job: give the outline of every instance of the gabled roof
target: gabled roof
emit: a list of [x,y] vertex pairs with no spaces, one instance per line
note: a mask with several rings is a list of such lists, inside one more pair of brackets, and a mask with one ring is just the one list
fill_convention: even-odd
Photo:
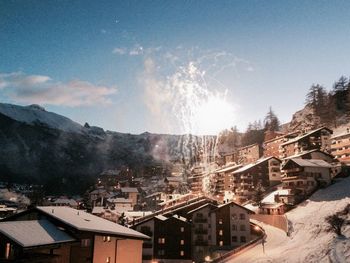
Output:
[[254,144],[249,145],[238,148],[238,151],[249,148],[256,146],[260,146],[259,145],[258,143],[254,143]]
[[211,206],[209,207],[213,210],[217,208],[218,206],[215,205],[211,203],[207,203],[203,205],[192,210],[186,213],[188,214],[188,215],[200,210],[204,208],[204,207]]
[[293,143],[294,143],[309,136],[311,136],[311,135],[324,129],[330,132],[331,134],[333,131],[326,127],[322,127],[317,129],[316,129],[309,132],[300,136],[294,138],[286,142],[281,144],[281,146],[287,145]]
[[252,210],[246,208],[246,207],[240,205],[232,201],[221,205],[217,207],[214,211],[218,210],[230,205],[234,205],[241,208],[245,210],[250,214],[255,214],[255,212],[251,211]]
[[147,236],[138,232],[128,228],[99,217],[93,215],[85,212],[81,210],[77,210],[69,207],[40,206],[35,208],[48,216],[57,219],[65,224],[70,226],[81,231],[86,231],[104,234],[117,235],[117,236],[128,237],[138,239],[148,239]]
[[241,167],[243,166],[240,164],[236,165],[232,165],[227,167],[221,168],[213,172],[216,173],[228,172],[231,171],[236,170]]
[[132,201],[131,199],[121,198],[108,198],[107,201],[113,203],[121,203],[125,204],[126,203],[130,203],[131,205]]
[[330,168],[333,166],[323,160],[313,159],[302,159],[296,158],[294,159],[290,159],[283,165],[282,169],[288,164],[291,162],[293,162],[302,167],[315,167]]
[[29,220],[27,221],[14,221],[0,222],[0,232],[19,245],[24,248],[39,246],[50,245],[56,244],[77,241],[74,238],[53,224],[46,220]]
[[239,169],[233,172],[233,174],[236,174],[244,172],[250,169],[267,161],[270,159],[274,158],[275,159],[279,161],[280,162],[281,162],[280,159],[276,158],[277,157],[269,156],[271,157],[267,157],[259,159],[254,163],[253,163],[246,165]]
[[285,160],[301,157],[308,154],[315,152],[319,152],[328,156],[334,159],[334,156],[330,154],[325,152],[318,149],[312,149],[314,150],[305,151],[295,155],[284,158],[284,160]]
[[123,187],[122,189],[121,187],[121,192],[126,193],[139,193],[138,189],[137,188],[127,187]]

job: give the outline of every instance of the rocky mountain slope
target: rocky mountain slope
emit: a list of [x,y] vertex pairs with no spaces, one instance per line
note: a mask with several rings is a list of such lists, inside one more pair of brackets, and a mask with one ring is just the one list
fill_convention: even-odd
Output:
[[163,135],[146,133],[136,135],[105,131],[101,128],[88,125],[83,126],[63,116],[50,112],[39,106],[33,105],[25,107],[0,103],[0,181],[7,181],[39,183],[45,185],[48,192],[79,192],[85,189],[102,171],[110,169],[117,169],[124,166],[131,168],[136,176],[143,176],[145,168],[149,166],[168,166],[170,161],[189,161],[197,150],[199,143],[198,138],[194,136]]

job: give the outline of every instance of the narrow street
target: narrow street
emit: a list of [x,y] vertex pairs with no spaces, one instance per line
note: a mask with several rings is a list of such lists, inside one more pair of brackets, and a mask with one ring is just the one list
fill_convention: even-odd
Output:
[[264,245],[264,252],[263,249],[262,243],[258,243],[257,245],[252,248],[242,251],[221,262],[230,263],[248,263],[253,262],[251,263],[264,262],[274,262],[271,257],[272,254],[280,253],[279,246],[282,242],[283,243],[289,239],[284,231],[269,225],[257,221],[254,223],[257,223],[264,228],[267,236]]

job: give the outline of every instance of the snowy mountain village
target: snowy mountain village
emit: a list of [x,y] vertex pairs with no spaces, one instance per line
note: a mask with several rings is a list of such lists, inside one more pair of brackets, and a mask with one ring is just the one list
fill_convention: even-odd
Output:
[[[84,195],[45,195],[42,186],[3,182],[1,188],[0,254],[2,262],[165,262],[173,263],[212,262],[254,262],[265,259],[278,258],[278,262],[289,262],[291,256],[299,252],[300,259],[292,262],[325,262],[325,258],[339,262],[348,262],[350,253],[349,242],[343,234],[350,232],[347,225],[350,209],[349,189],[350,141],[350,129],[344,125],[335,132],[324,126],[311,129],[302,129],[287,133],[271,130],[265,130],[263,142],[233,149],[212,157],[210,152],[202,151],[188,169],[180,163],[175,163],[167,173],[161,165],[149,168],[144,177],[136,177],[127,166],[114,170],[106,170],[99,175],[95,182]],[[4,117],[17,119],[10,111],[1,110]],[[296,240],[307,245],[296,248]],[[43,109],[32,107],[31,111],[43,111]]]

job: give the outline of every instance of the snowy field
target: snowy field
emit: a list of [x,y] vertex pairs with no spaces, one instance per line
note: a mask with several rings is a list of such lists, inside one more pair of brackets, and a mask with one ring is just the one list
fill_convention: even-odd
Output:
[[350,226],[348,225],[343,228],[344,237],[338,237],[333,233],[327,231],[328,225],[324,220],[327,216],[343,210],[350,202],[350,178],[339,179],[332,185],[324,189],[319,190],[307,200],[291,211],[286,214],[289,221],[290,236],[288,237],[282,231],[270,226],[262,225],[265,229],[267,233],[267,237],[265,247],[265,253],[263,253],[261,244],[224,262],[245,263],[252,262],[256,263],[271,262],[278,263],[282,262],[319,263],[337,262],[341,263],[350,262]]

